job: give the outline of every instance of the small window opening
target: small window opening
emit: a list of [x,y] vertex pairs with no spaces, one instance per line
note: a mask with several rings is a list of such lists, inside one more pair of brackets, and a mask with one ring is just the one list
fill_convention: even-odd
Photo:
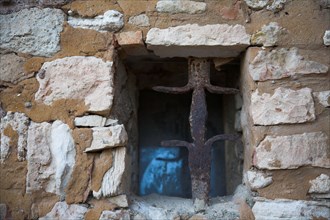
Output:
[[[192,93],[180,94],[169,94],[153,91],[152,87],[157,86],[182,87],[188,82],[188,60],[182,58],[162,59],[149,57],[144,59],[130,60],[125,65],[136,75],[139,92],[138,117],[139,142],[138,146],[139,158],[139,166],[138,170],[139,180],[138,194],[142,196],[154,193],[161,195],[189,198],[192,196],[191,177],[188,162],[188,150],[184,147],[162,147],[160,143],[164,140],[184,140],[192,143],[189,121],[190,106],[192,98]],[[237,185],[241,184],[242,160],[238,152],[243,147],[229,141],[219,141],[212,144],[210,192],[209,197],[223,196],[232,194]],[[219,95],[206,92],[206,100],[208,115],[206,123],[206,140],[218,134],[236,133],[234,128],[235,120],[235,95]],[[237,87],[239,72],[239,60],[235,60],[222,66],[220,72],[211,65],[210,80],[212,85],[235,88]]]

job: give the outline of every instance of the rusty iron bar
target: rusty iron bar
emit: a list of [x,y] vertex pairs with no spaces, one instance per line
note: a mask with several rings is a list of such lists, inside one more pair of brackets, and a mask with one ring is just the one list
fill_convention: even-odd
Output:
[[191,143],[179,140],[169,140],[160,142],[162,146],[168,146],[187,147],[189,154],[188,158],[192,184],[192,195],[193,199],[197,199],[207,201],[210,188],[211,155],[212,144],[216,141],[225,140],[235,141],[239,139],[239,136],[235,134],[223,134],[217,135],[205,141],[207,113],[207,109],[205,95],[205,89],[212,93],[223,94],[234,94],[238,93],[238,89],[214,86],[210,84],[210,62],[204,58],[189,58],[188,63],[188,83],[183,87],[167,87],[159,86],[153,87],[153,90],[160,92],[176,94],[182,94],[193,90],[189,121],[193,142]]

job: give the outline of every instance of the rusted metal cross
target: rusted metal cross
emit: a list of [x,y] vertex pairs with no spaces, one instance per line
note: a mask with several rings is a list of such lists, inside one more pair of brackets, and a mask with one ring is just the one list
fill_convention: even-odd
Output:
[[240,136],[233,134],[223,134],[217,135],[205,141],[207,110],[205,95],[205,87],[210,93],[225,94],[234,94],[238,93],[238,89],[214,86],[210,84],[210,63],[207,59],[201,58],[189,58],[189,67],[188,72],[189,82],[183,87],[165,87],[161,86],[153,87],[153,90],[166,93],[181,94],[193,90],[189,121],[190,122],[191,134],[193,142],[191,143],[185,141],[175,140],[162,141],[160,145],[172,147],[174,146],[187,147],[189,152],[189,163],[192,185],[192,193],[193,199],[197,199],[207,201],[210,188],[211,153],[212,144],[216,141],[224,140],[236,141]]

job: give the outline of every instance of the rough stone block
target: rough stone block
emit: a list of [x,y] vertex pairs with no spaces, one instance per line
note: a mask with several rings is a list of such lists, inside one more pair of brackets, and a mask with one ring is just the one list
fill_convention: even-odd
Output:
[[123,47],[133,46],[138,45],[144,46],[142,31],[129,31],[127,32],[123,32],[116,34],[116,38],[118,42],[119,45]]
[[328,137],[325,133],[321,132],[315,132],[311,133],[306,133],[293,135],[283,136],[266,136],[264,140],[256,147],[255,154],[253,160],[255,166],[261,169],[294,169],[303,166],[312,166],[319,167],[330,168],[330,159],[326,152],[329,152]]
[[24,9],[16,13],[5,15],[0,15],[1,30],[0,35],[0,48],[11,50],[17,52],[28,53],[33,55],[50,57],[51,56],[60,50],[59,41],[60,43],[60,33],[63,29],[63,26],[65,15],[61,10],[47,8],[43,9],[36,8]]
[[8,112],[7,115],[0,120],[0,132],[1,136],[0,151],[1,152],[0,157],[0,162],[3,163],[8,156],[9,152],[10,145],[14,138],[16,132],[18,137],[16,141],[17,141],[17,156],[19,161],[21,161],[25,160],[25,154],[27,147],[27,138],[29,119],[24,113],[12,112]]
[[127,208],[128,206],[128,200],[127,195],[123,195],[125,194],[109,198],[108,200],[109,202],[114,204],[118,206],[119,207],[123,208]]
[[102,197],[106,197],[115,196],[121,194],[123,189],[121,188],[122,182],[122,178],[125,171],[125,167],[126,153],[126,148],[124,147],[118,147],[113,149],[113,164],[111,168],[106,172],[103,178],[101,189],[98,191],[93,191],[93,196],[98,199]]
[[269,52],[265,50],[260,50],[255,58],[251,62],[249,66],[249,72],[254,81],[262,81],[285,78],[299,74],[301,75],[317,73],[328,73],[328,68],[327,66],[317,62],[308,60],[302,56],[298,54],[298,49],[294,48],[288,49],[283,48],[279,49],[275,49]]
[[105,124],[107,119],[101,116],[97,115],[87,115],[89,116],[77,117],[75,118],[74,122],[75,126],[80,127],[78,126],[85,127],[103,127]]
[[86,152],[90,152],[101,151],[105,149],[112,148],[120,146],[125,146],[128,140],[128,138],[124,125],[113,125],[115,126],[107,127],[96,127],[92,128],[93,132],[93,140],[91,146],[84,151]]
[[269,0],[244,0],[245,2],[250,8],[255,9],[261,9],[263,8],[268,4]]
[[69,205],[64,202],[60,202],[56,203],[52,210],[45,216],[38,219],[41,220],[55,220],[70,219],[81,220],[85,219],[84,217],[85,213],[89,210],[85,207],[86,206],[73,204],[74,205]]
[[40,85],[39,89],[35,95],[35,100],[50,106],[54,101],[64,99],[70,99],[83,100],[89,111],[95,112],[104,111],[109,111],[111,108],[113,100],[113,75],[114,73],[113,62],[104,62],[101,58],[91,57],[73,56],[44,63],[40,72],[44,72],[42,75],[38,74],[37,79]]
[[248,170],[246,174],[246,178],[251,188],[251,189],[256,190],[262,188],[263,188],[269,185],[273,182],[272,177],[268,175],[264,172],[260,171]]
[[330,193],[330,178],[329,176],[325,174],[322,174],[315,179],[310,181],[311,186],[308,192],[311,193]]
[[323,39],[324,45],[329,46],[330,46],[330,30],[326,30],[324,34]]
[[262,45],[265,47],[269,47],[276,46],[278,42],[279,38],[282,33],[284,33],[284,29],[283,28],[279,26],[277,22],[272,22],[267,25],[264,25],[261,29],[261,30],[256,33],[252,35],[251,40],[251,44]]
[[330,89],[329,91],[315,92],[314,91],[313,96],[317,98],[320,104],[324,106],[325,107],[330,107]]
[[200,26],[196,24],[187,24],[187,25],[172,27],[165,29],[153,28],[148,31],[146,41],[148,48],[154,51],[157,56],[164,57],[187,57],[191,56],[198,57],[235,57],[247,47],[250,43],[250,35],[247,34],[244,26],[240,25],[235,25],[233,26],[225,24],[220,24]]
[[329,204],[324,203],[320,202],[304,201],[286,200],[271,200],[257,201],[253,207],[252,210],[254,214],[256,220],[270,220],[268,219],[277,220],[281,220],[285,219],[289,220],[316,219],[329,219],[330,215],[329,208],[330,208]]
[[128,210],[122,210],[110,211],[106,210],[102,212],[100,217],[99,220],[117,219],[126,220],[130,220],[130,215]]
[[58,195],[64,196],[65,194],[64,190],[70,178],[75,162],[75,157],[76,153],[73,139],[72,137],[70,128],[65,124],[58,120],[51,124],[46,122],[40,123],[31,123],[28,132],[27,154],[28,168],[26,190],[28,193],[42,189],[45,189],[46,192],[56,193]]
[[150,25],[149,21],[149,17],[145,14],[141,14],[139,15],[130,17],[128,23],[136,26],[143,27],[149,27]]
[[258,89],[252,93],[251,98],[251,104],[250,108],[253,121],[254,125],[269,125],[301,123],[315,120],[315,114],[314,103],[313,98],[311,93],[311,89],[305,88],[298,90],[293,90],[280,87],[276,89],[273,95],[266,93],[259,95]]
[[75,28],[90,29],[98,31],[106,31],[115,32],[120,30],[124,25],[124,19],[123,15],[119,12],[114,10],[109,10],[104,13],[104,15],[99,15],[94,18],[84,18],[68,17],[68,24]]
[[0,77],[0,84],[8,83],[12,83],[15,84],[20,81],[30,77],[34,75],[32,74],[26,74],[23,67],[26,60],[25,58],[18,56],[14,53],[11,53],[7,54],[1,54],[0,65],[1,72]]
[[176,14],[174,13],[186,13],[191,14],[202,13],[206,11],[206,3],[187,0],[181,0],[171,1],[165,0],[161,0],[157,2],[156,9],[159,12]]

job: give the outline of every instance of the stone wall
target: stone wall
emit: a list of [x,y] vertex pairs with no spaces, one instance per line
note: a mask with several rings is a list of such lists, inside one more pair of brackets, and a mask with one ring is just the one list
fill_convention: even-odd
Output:
[[[83,0],[56,0],[2,0],[0,4],[0,115],[1,119],[0,128],[0,219],[330,219],[330,177],[330,49],[330,0],[255,0],[222,1],[208,0]],[[242,132],[242,140],[244,147],[242,184],[237,188],[234,196],[211,199],[207,207],[199,207],[190,199],[186,199],[151,196],[142,198],[135,196],[138,180],[138,132],[137,128],[138,90],[134,74],[128,66],[130,60],[148,60],[160,62],[172,57],[191,57],[208,57],[217,69],[234,58],[240,59],[241,70],[239,87],[240,93],[231,104],[234,109],[226,115],[236,115],[236,125],[225,124],[226,130]],[[141,72],[150,67],[134,66]],[[238,159],[241,152],[236,152]]]

